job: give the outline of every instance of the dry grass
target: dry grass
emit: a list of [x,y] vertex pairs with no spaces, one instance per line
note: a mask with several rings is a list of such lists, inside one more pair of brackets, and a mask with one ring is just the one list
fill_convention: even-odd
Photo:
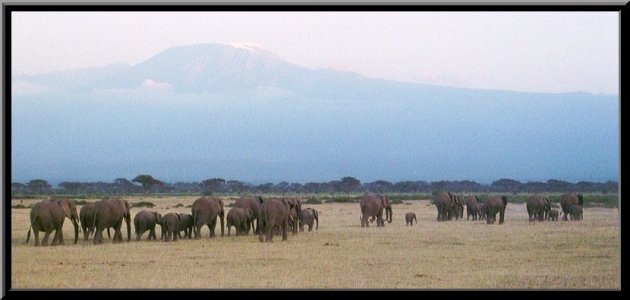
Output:
[[[105,244],[94,246],[91,239],[85,242],[81,239],[77,245],[71,244],[72,227],[67,220],[63,229],[66,245],[53,247],[33,247],[33,242],[25,246],[29,209],[12,209],[11,262],[11,288],[234,288],[442,288],[486,289],[567,288],[620,289],[620,244],[619,213],[618,209],[596,208],[585,209],[583,222],[556,222],[528,223],[524,204],[508,204],[506,223],[502,226],[469,221],[435,222],[436,209],[425,200],[394,205],[394,221],[383,228],[360,228],[359,204],[338,204],[304,205],[320,211],[320,230],[290,235],[287,242],[281,242],[281,237],[274,237],[274,243],[260,243],[254,235],[209,239],[207,228],[203,228],[201,240],[181,240],[177,242],[136,242],[133,233],[131,243],[113,244],[106,239]],[[198,197],[174,197],[168,198],[135,197],[127,199],[131,202],[149,201],[158,205],[150,210],[165,212],[190,212],[190,208],[173,208],[179,203],[189,205]],[[409,211],[416,212],[419,224],[405,227],[404,214]],[[133,208],[133,214],[148,208]],[[23,200],[25,206],[34,200]]]

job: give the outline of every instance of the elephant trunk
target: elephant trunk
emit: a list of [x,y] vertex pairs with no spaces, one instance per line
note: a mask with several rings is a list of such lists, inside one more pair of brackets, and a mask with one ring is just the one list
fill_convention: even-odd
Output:
[[318,230],[318,213],[315,209],[314,211],[314,215],[316,223],[316,230]]
[[386,213],[388,217],[388,218],[387,222],[390,223],[392,222],[393,214],[392,208],[388,208],[386,209]]

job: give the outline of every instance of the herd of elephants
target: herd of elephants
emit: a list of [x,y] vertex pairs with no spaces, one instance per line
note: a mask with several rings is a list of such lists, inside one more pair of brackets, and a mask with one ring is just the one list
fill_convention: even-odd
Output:
[[[302,209],[301,200],[294,198],[266,199],[260,196],[241,197],[235,201],[231,209],[225,214],[223,199],[204,196],[194,201],[191,208],[191,214],[168,213],[162,216],[159,212],[145,210],[138,212],[134,217],[133,222],[137,241],[148,231],[148,240],[157,240],[155,232],[156,225],[161,225],[161,240],[168,241],[184,238],[201,238],[201,228],[208,226],[211,238],[215,237],[216,219],[220,220],[222,237],[226,225],[230,237],[230,227],[235,227],[236,235],[247,234],[251,231],[258,235],[261,242],[272,242],[273,234],[282,235],[282,241],[287,240],[287,232],[290,231],[294,234],[306,224],[311,232],[314,222],[318,228],[318,211],[311,208]],[[93,244],[103,243],[103,232],[106,228],[110,238],[110,228],[114,229],[113,242],[124,242],[121,228],[124,220],[127,228],[127,242],[131,236],[131,220],[130,205],[127,200],[116,198],[103,200],[83,205],[78,214],[75,201],[70,199],[52,199],[39,202],[33,205],[30,214],[30,226],[25,243],[28,243],[32,229],[35,240],[35,247],[39,245],[39,231],[45,232],[41,245],[46,246],[51,232],[55,232],[51,245],[63,244],[62,228],[65,218],[69,218],[74,226],[75,239],[74,244],[78,241],[79,227],[83,231],[85,241],[94,232]],[[464,206],[466,206],[467,219],[486,220],[487,224],[494,224],[499,213],[499,224],[503,224],[507,200],[506,196],[493,196],[483,201],[477,196],[464,196],[443,192],[434,196],[432,200],[437,209],[437,222],[463,218]],[[384,195],[365,194],[360,202],[361,214],[361,227],[367,227],[376,220],[378,228],[384,226],[386,221],[391,224],[393,215],[391,201]],[[531,195],[526,204],[529,217],[529,221],[558,220],[559,212],[552,208],[548,197],[540,195]],[[582,220],[583,198],[581,194],[568,193],[562,195],[560,202],[564,220]],[[410,212],[405,215],[406,225],[412,225],[417,219],[414,213]]]

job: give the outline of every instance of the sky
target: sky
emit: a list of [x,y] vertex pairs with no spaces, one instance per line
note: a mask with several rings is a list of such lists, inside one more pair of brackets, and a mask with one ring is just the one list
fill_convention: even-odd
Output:
[[288,62],[315,69],[326,68],[355,72],[369,77],[447,86],[534,92],[579,92],[619,94],[619,12],[286,12],[13,12],[12,17],[12,74],[34,74],[93,67],[117,63],[137,64],[170,47],[203,43],[248,43],[260,45]]

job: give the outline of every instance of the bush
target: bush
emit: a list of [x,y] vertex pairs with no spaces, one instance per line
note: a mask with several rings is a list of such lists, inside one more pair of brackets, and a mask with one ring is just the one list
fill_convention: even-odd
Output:
[[355,203],[356,201],[354,199],[350,198],[333,198],[331,199],[326,201],[326,203]]
[[146,207],[151,208],[155,206],[155,204],[154,203],[142,201],[143,202],[133,203],[132,203],[131,207]]
[[78,205],[86,205],[88,202],[84,200],[75,200],[75,204]]
[[31,206],[25,206],[21,204],[18,204],[11,207],[17,209],[22,209],[31,208]]
[[319,199],[315,197],[312,197],[308,198],[305,202],[304,200],[303,204],[322,204],[322,201]]
[[390,202],[393,204],[403,204],[403,201],[399,199],[395,199]]
[[184,205],[180,203],[178,203],[178,204],[173,207],[175,208],[184,207]]

